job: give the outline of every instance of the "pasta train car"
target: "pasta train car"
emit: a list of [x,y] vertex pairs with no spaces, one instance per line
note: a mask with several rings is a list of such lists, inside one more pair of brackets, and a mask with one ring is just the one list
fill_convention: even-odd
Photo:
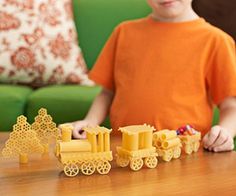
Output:
[[181,153],[181,148],[182,146],[181,141],[177,136],[177,135],[176,131],[164,130],[160,130],[162,131],[155,132],[153,135],[153,144],[157,149],[158,156],[162,157],[163,160],[168,162],[169,161],[173,158],[176,159],[180,157]]
[[152,144],[152,136],[154,129],[155,128],[148,125],[133,125],[135,126],[131,126],[123,127],[119,129],[122,133],[122,146],[118,146],[117,149],[117,157],[116,161],[119,166],[124,167],[128,166],[130,163],[130,167],[133,171],[137,171],[141,169],[144,163],[149,168],[154,168],[156,167],[158,162],[157,157],[156,149]]
[[201,133],[195,130],[192,126],[188,125],[181,127],[176,131],[178,135],[179,139],[180,138],[183,145],[183,148],[186,154],[191,154],[193,152],[197,152],[200,146],[201,134]]
[[56,145],[55,154],[59,161],[63,164],[64,170],[65,175],[72,177],[77,175],[81,171],[84,175],[89,175],[93,174],[96,170],[100,174],[106,174],[110,171],[111,167],[109,161],[112,161],[113,157],[112,156],[112,152],[110,149],[110,134],[111,130],[104,127],[89,127],[83,128],[87,135],[87,139],[83,140],[75,140],[71,139],[72,135],[72,127],[66,125],[61,128],[62,134],[61,139],[58,139]]

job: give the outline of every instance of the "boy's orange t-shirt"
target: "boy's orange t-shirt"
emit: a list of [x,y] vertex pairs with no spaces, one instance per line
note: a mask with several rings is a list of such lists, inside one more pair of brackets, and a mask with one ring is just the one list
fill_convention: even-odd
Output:
[[107,42],[89,75],[91,79],[105,88],[114,91],[115,95],[110,110],[110,119],[112,128],[116,130],[120,127],[130,125],[134,125],[146,123],[155,126],[156,130],[166,129],[176,129],[181,126],[188,124],[193,126],[204,134],[210,129],[212,122],[214,104],[219,105],[227,96],[236,96],[236,69],[235,42],[231,37],[219,29],[211,25],[201,18],[191,21],[176,23],[164,23],[156,21],[150,16],[146,18],[122,23],[116,28]]

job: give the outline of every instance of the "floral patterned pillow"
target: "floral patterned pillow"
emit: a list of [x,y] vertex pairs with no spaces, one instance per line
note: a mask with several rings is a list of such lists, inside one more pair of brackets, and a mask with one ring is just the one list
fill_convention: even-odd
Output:
[[28,84],[34,86],[40,86],[50,84],[72,83],[77,84],[91,85],[92,83],[87,76],[87,68],[82,55],[81,49],[79,48],[75,26],[73,19],[72,7],[71,0],[1,0],[0,3],[0,82],[5,83],[15,83]]

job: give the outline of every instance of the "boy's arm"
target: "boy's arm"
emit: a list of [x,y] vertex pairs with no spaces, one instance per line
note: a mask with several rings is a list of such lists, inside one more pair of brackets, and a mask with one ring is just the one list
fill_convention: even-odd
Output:
[[233,150],[234,146],[233,138],[236,136],[236,98],[234,97],[229,97],[224,100],[219,106],[220,114],[220,118],[219,125],[212,127],[210,131],[207,133],[203,139],[203,144],[206,149],[216,152],[227,151]]
[[97,96],[93,102],[91,107],[89,111],[84,120],[89,122],[90,124],[97,125],[101,124],[105,119],[109,111],[110,106],[112,102],[114,93],[111,91],[104,88],[103,88],[98,96]]
[[219,125],[229,130],[230,133],[233,138],[236,136],[236,97],[230,97],[226,99],[225,99],[219,107],[220,111],[220,120]]
[[[94,100],[91,107],[90,107],[89,111],[86,116],[83,120],[76,121],[71,123],[73,127],[74,128],[72,133],[74,138],[80,139],[86,138],[85,132],[83,131],[82,130],[83,127],[89,126],[93,126],[100,125],[105,119],[109,111],[110,106],[112,102],[114,93],[111,91],[104,88],[101,91]],[[60,124],[59,128],[61,126]]]

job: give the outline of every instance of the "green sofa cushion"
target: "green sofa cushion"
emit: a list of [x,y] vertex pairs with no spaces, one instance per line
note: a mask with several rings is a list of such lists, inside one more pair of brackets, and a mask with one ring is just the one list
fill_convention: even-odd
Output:
[[42,107],[47,108],[48,112],[53,118],[54,122],[59,123],[69,122],[81,119],[83,119],[88,111],[95,97],[100,91],[100,87],[89,87],[73,85],[58,85],[54,86],[44,87],[35,91],[29,96],[27,109],[26,113],[31,124],[34,120],[34,118],[37,114],[37,111]]
[[16,123],[16,119],[19,115],[24,114],[25,106],[29,95],[32,91],[32,89],[28,87],[23,86],[7,85],[1,84],[0,87],[0,131],[7,131],[12,130],[12,126]]
[[234,137],[234,151],[236,151],[236,137]]
[[219,109],[216,107],[215,107],[212,121],[212,125],[217,125],[219,121]]
[[144,17],[148,15],[151,11],[145,0],[73,0],[73,4],[75,21],[79,37],[80,45],[84,54],[85,59],[89,68],[91,68],[94,63],[104,44],[113,30],[114,27],[123,21],[133,19]]

